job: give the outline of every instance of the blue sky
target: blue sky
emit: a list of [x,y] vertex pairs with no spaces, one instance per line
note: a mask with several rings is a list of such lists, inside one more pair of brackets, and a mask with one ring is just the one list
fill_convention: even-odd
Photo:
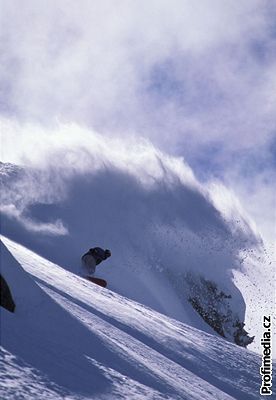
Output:
[[[236,1],[207,0],[203,1],[168,0],[132,1],[128,0],[80,1],[61,0],[57,2],[28,0],[23,3],[2,1],[0,88],[1,92],[0,113],[3,136],[7,125],[15,147],[24,133],[25,161],[28,146],[33,149],[33,134],[26,138],[26,129],[19,127],[29,125],[55,129],[58,124],[74,123],[82,127],[95,130],[105,137],[142,137],[148,139],[157,147],[171,155],[182,156],[191,166],[199,179],[205,181],[219,179],[235,192],[246,209],[269,238],[273,238],[275,217],[275,194],[276,82],[276,33],[275,29],[276,5],[273,1],[248,0]],[[13,150],[6,146],[1,157],[7,162]],[[17,150],[18,159],[13,161],[23,162]],[[8,146],[13,147],[11,139]]]

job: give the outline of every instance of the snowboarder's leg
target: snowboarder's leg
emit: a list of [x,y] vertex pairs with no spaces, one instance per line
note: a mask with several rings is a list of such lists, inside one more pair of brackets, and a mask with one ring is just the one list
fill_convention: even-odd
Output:
[[89,255],[85,255],[82,259],[82,274],[85,276],[90,275],[88,276],[93,276],[94,272],[95,274],[96,266],[96,262],[93,256],[88,254]]

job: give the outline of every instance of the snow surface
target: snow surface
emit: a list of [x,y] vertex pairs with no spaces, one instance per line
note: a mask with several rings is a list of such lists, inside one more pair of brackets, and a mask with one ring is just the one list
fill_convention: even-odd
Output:
[[9,239],[4,237],[1,246],[1,271],[9,284],[17,306],[15,315],[1,308],[1,356],[3,360],[0,371],[1,379],[0,396],[4,399],[136,399],[239,399],[259,399],[260,376],[259,371],[261,360],[258,355],[228,342],[221,338],[196,329],[159,313],[147,307],[108,290],[94,285],[73,273],[53,263]]

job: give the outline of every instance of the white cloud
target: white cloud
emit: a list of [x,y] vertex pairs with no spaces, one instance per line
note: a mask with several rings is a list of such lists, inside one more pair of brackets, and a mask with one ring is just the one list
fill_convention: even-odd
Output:
[[[217,1],[152,1],[83,1],[76,3],[72,1],[48,2],[26,1],[23,7],[7,1],[3,7],[5,18],[2,25],[3,40],[2,45],[2,74],[7,96],[3,106],[13,115],[29,120],[38,120],[49,125],[58,117],[65,121],[74,121],[96,127],[101,131],[119,130],[121,134],[130,130],[172,148],[180,141],[205,142],[212,140],[225,140],[229,146],[236,147],[236,139],[243,138],[239,145],[250,146],[250,142],[259,142],[271,132],[272,105],[275,101],[275,64],[271,61],[259,65],[252,47],[255,41],[266,42],[272,46],[273,42],[269,35],[267,3],[258,1],[225,2]],[[164,66],[169,61],[171,66],[162,77],[169,86],[173,80],[183,93],[181,100],[175,92],[168,100],[167,94],[154,89],[156,68]],[[263,134],[254,134],[261,129]]]

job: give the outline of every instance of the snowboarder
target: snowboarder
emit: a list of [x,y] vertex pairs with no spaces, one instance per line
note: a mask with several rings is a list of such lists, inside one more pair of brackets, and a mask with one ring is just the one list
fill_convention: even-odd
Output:
[[[99,247],[94,247],[96,248],[90,248],[88,252],[83,255],[81,259],[82,261],[82,275],[86,278],[95,283],[97,283],[101,285],[102,286],[106,285],[106,282],[97,278],[94,278],[94,274],[96,269],[96,266],[111,256],[111,251],[107,249],[105,250]],[[99,282],[102,281],[102,284]]]

